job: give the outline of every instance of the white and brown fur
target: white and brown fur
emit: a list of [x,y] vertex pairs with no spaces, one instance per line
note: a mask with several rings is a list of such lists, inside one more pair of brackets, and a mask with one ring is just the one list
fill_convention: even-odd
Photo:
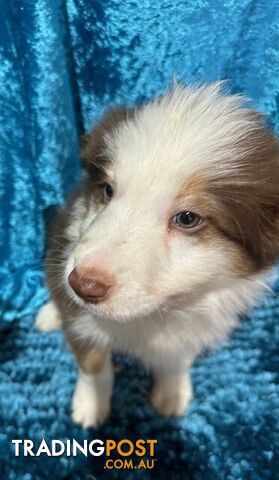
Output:
[[[81,153],[85,164],[84,181],[58,222],[49,252],[48,281],[54,300],[43,307],[38,316],[37,325],[44,330],[52,329],[61,319],[65,334],[76,356],[80,371],[73,401],[73,419],[84,426],[95,426],[103,422],[109,414],[113,379],[111,352],[123,352],[138,358],[154,374],[154,385],[151,394],[151,403],[163,416],[181,415],[192,397],[189,368],[198,354],[224,338],[238,324],[238,316],[252,306],[268,286],[273,263],[279,251],[279,164],[278,145],[259,114],[244,105],[241,96],[223,94],[223,85],[217,83],[207,86],[185,88],[177,85],[163,96],[137,109],[119,109],[106,114],[98,126],[84,139]],[[110,280],[109,294],[95,305],[86,303],[73,291],[68,282],[68,276],[75,267],[94,270]],[[181,211],[193,211],[203,218],[201,227],[189,231],[179,227],[171,220]],[[114,195],[110,201],[104,199],[103,188],[106,181],[113,185]]]

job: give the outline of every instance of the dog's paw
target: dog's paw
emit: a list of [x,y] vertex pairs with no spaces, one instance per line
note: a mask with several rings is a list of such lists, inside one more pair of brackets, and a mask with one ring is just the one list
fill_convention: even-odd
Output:
[[72,402],[72,418],[74,422],[80,425],[84,428],[93,427],[95,428],[101,426],[106,420],[110,413],[110,397],[105,395],[104,392],[98,392],[94,387],[94,386],[86,383],[81,379],[79,379],[74,394]]
[[59,312],[57,308],[54,303],[51,301],[41,307],[37,315],[35,323],[36,328],[41,331],[46,332],[57,330],[61,329],[61,317]]
[[188,405],[192,398],[192,389],[190,379],[185,378],[176,383],[164,381],[157,381],[154,386],[151,392],[150,399],[152,405],[156,411],[165,417],[178,417],[182,415],[185,411]]

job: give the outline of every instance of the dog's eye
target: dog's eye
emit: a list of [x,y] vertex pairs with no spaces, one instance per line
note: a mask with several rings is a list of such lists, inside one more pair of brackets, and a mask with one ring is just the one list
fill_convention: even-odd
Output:
[[195,227],[200,224],[202,220],[200,216],[198,214],[188,211],[184,211],[179,213],[174,217],[173,218],[173,223],[184,229],[190,229]]
[[113,189],[109,183],[105,183],[103,186],[103,191],[104,199],[108,201],[113,197]]

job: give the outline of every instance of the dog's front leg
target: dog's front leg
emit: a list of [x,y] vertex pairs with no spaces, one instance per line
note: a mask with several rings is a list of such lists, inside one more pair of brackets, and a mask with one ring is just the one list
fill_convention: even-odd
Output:
[[111,398],[113,386],[113,370],[110,352],[105,352],[94,346],[88,347],[71,340],[70,343],[76,357],[79,368],[79,372],[76,386],[72,401],[72,417],[75,423],[81,424],[84,428],[89,427],[96,427],[102,425],[109,415],[110,411]]
[[185,410],[192,398],[192,386],[189,370],[176,370],[178,371],[156,368],[154,371],[154,384],[151,392],[150,399],[153,406],[160,414],[166,417],[177,416],[181,416]]

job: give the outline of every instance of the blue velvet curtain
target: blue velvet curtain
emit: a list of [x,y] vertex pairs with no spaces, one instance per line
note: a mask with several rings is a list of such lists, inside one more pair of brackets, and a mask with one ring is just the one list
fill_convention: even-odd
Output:
[[0,0],[1,11],[0,46],[0,276],[1,326],[36,310],[48,295],[43,285],[42,260],[45,247],[45,229],[47,213],[50,207],[61,203],[79,176],[78,139],[81,132],[90,128],[104,109],[111,104],[133,104],[157,94],[170,85],[174,76],[184,82],[201,82],[229,78],[232,91],[240,91],[251,97],[255,106],[267,114],[273,127],[278,128],[279,63],[278,58],[279,30],[277,0],[176,0]]

